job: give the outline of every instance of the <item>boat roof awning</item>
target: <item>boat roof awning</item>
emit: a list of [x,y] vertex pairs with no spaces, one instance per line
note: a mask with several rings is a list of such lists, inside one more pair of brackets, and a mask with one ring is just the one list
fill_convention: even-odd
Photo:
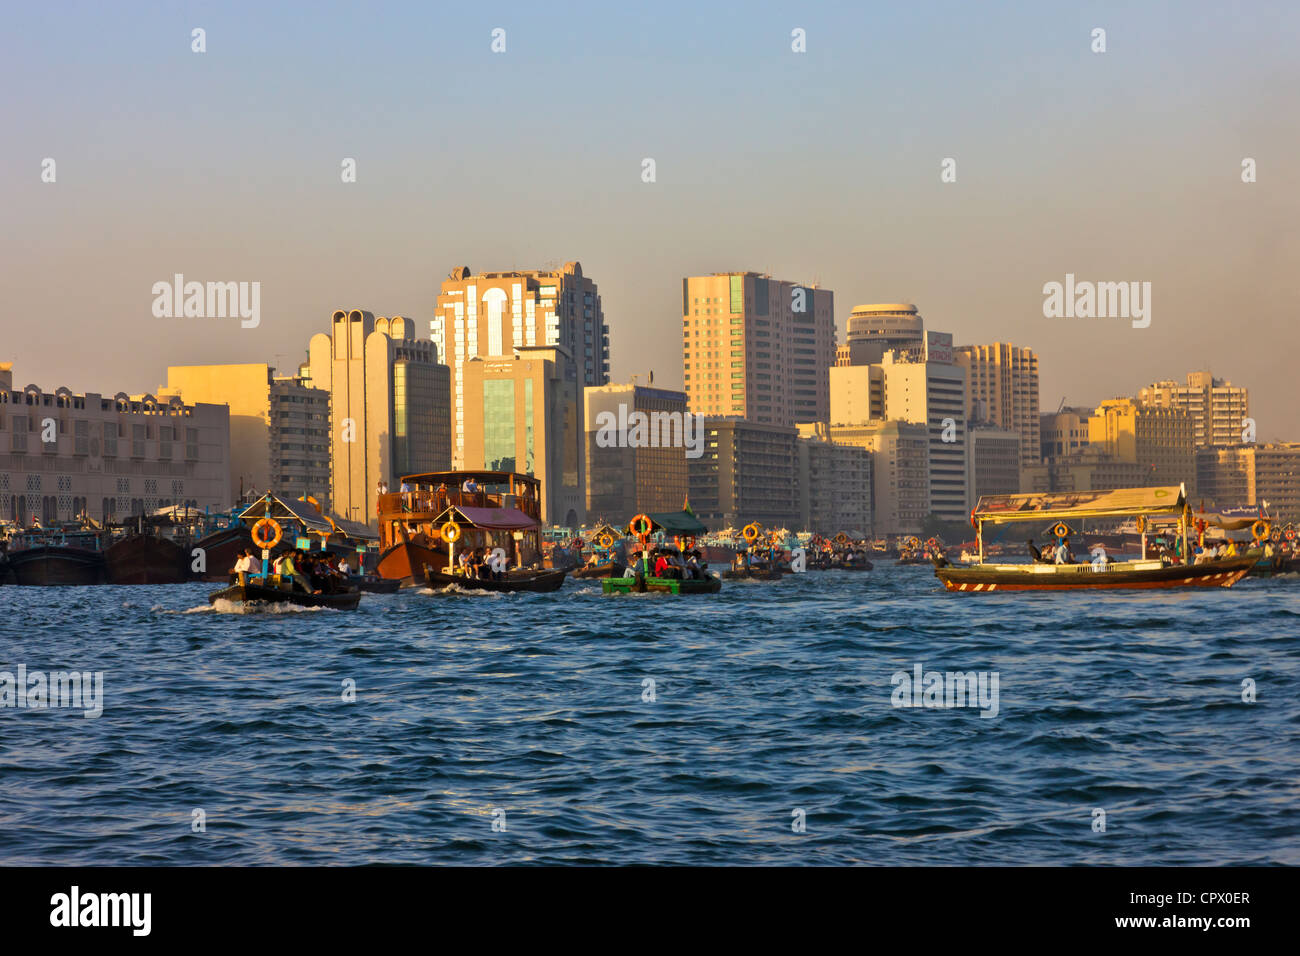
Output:
[[607,533],[615,537],[621,536],[623,531],[611,525],[607,522],[603,522],[588,533],[590,537],[595,538]]
[[[646,515],[653,523],[653,531],[662,531],[673,535],[684,536],[696,536],[706,534],[708,529],[693,513],[685,511],[680,512],[650,513]],[[623,529],[623,534],[632,534],[630,524]]]
[[446,509],[436,521],[440,524],[449,521],[486,530],[527,530],[539,528],[539,523],[517,508],[494,508],[463,506],[453,506]]
[[329,521],[308,502],[282,498],[272,493],[266,493],[238,514],[241,520],[255,520],[267,515],[278,522],[296,521],[309,531],[330,535],[334,530]]
[[1071,519],[1106,516],[1175,514],[1183,511],[1186,503],[1184,486],[1174,486],[1059,493],[982,496],[972,514],[973,518],[993,523]]
[[379,535],[367,526],[357,522],[349,521],[342,519],[332,518],[328,519],[334,525],[336,532],[352,539],[363,541],[379,541]]
[[[1193,511],[1192,522],[1204,521],[1206,526],[1230,530],[1240,530],[1248,528],[1261,519],[1266,520],[1258,507],[1245,506],[1215,511]],[[1152,519],[1150,523],[1154,525],[1171,525],[1176,523],[1177,515],[1159,516]]]

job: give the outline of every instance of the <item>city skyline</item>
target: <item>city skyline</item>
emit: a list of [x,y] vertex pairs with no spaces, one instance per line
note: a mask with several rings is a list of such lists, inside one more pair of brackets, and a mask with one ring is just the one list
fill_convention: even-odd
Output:
[[[958,345],[1006,341],[1033,348],[1042,362],[1042,409],[1098,403],[1200,367],[1250,389],[1261,442],[1300,435],[1300,410],[1291,399],[1286,324],[1295,299],[1285,267],[1297,259],[1295,174],[1300,132],[1277,122],[1300,71],[1286,49],[1300,13],[1279,5],[1226,15],[1205,4],[1179,7],[1200,16],[1101,5],[1085,14],[1020,4],[998,10],[862,11],[764,5],[732,13],[670,5],[655,12],[572,7],[583,42],[575,53],[571,22],[520,6],[479,13],[390,5],[374,17],[335,7],[309,18],[242,5],[185,10],[84,8],[71,21],[36,10],[7,11],[8,35],[25,39],[1,64],[12,131],[0,161],[8,223],[2,291],[17,314],[32,317],[4,349],[31,383],[82,390],[149,392],[167,365],[266,361],[287,375],[303,360],[303,341],[338,307],[411,317],[425,338],[442,279],[458,263],[493,271],[544,269],[577,259],[599,284],[609,328],[612,382],[653,369],[664,387],[683,387],[677,332],[682,277],[748,269],[833,290],[838,338],[857,303],[911,301]],[[151,286],[178,273],[199,281],[261,282],[261,323],[153,317]],[[1152,324],[1143,329],[1121,319],[1046,319],[1043,287],[1070,274],[1082,280],[1152,282]],[[576,126],[599,134],[556,135],[552,92],[575,88],[595,68],[608,80],[573,104]],[[349,35],[349,57],[379,64],[367,71],[336,70],[338,50],[320,38],[340,29]],[[456,136],[457,120],[487,116],[473,138]],[[1107,52],[1091,52],[1093,28],[1107,29]],[[341,182],[340,163],[356,159],[357,183]],[[1245,157],[1258,162],[1258,182],[1241,182]],[[943,159],[956,158],[956,182],[940,182]],[[191,52],[192,28],[205,29],[206,53]],[[806,53],[792,52],[791,30],[806,30]],[[57,161],[56,182],[41,182],[43,159]],[[491,52],[496,27],[507,30],[504,53]],[[643,182],[643,159],[655,159],[655,182]],[[436,47],[439,66],[419,64]]]

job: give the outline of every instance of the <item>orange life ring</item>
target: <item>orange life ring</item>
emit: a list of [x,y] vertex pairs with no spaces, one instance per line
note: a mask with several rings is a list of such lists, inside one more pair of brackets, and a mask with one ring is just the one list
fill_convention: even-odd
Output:
[[634,534],[640,537],[645,537],[649,535],[653,529],[653,522],[646,514],[637,514],[631,521],[629,526]]
[[1284,532],[1286,540],[1294,540],[1296,537],[1296,531],[1294,528],[1290,528]]
[[1060,538],[1065,538],[1069,536],[1071,530],[1063,523],[1065,522],[1059,522],[1053,526],[1052,531],[1053,536]]
[[689,551],[695,548],[696,541],[695,537],[691,535],[681,537],[684,546],[684,550]]
[[757,523],[750,523],[743,528],[742,532],[742,536],[747,543],[752,543],[757,540],[760,534],[760,529]]
[[[281,540],[283,535],[283,530],[279,523],[270,517],[262,517],[255,522],[251,529],[251,534],[254,544],[259,548],[265,550],[273,549]],[[262,528],[272,528],[272,537],[264,538],[262,534]]]
[[1146,525],[1146,520],[1144,515],[1139,515],[1136,520],[1136,528],[1138,533],[1142,535],[1145,531]]
[[441,527],[440,532],[442,538],[450,543],[456,542],[461,536],[461,529],[455,521],[448,521]]
[[1252,536],[1257,540],[1262,540],[1267,537],[1270,529],[1269,523],[1262,519],[1258,519],[1251,527]]
[[597,543],[600,548],[607,550],[613,547],[614,541],[613,536],[607,532],[603,532],[597,539]]

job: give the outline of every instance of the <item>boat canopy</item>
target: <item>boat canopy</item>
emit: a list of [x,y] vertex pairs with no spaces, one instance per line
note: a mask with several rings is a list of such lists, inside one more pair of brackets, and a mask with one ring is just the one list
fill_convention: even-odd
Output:
[[[699,536],[707,533],[708,529],[692,512],[686,511],[679,512],[651,513],[646,514],[653,524],[652,531],[659,531],[678,536]],[[623,529],[624,534],[633,534],[630,524]]]
[[524,485],[536,488],[540,486],[540,480],[531,475],[505,471],[480,470],[482,471],[448,471],[401,476],[400,481],[415,486],[427,485],[434,486],[445,484],[458,489],[466,480],[473,479],[476,483],[491,485]]
[[589,532],[589,537],[593,538],[597,538],[606,533],[616,538],[624,534],[621,530],[611,525],[607,522],[603,522]]
[[465,506],[453,506],[446,509],[436,521],[440,525],[449,521],[486,530],[531,530],[539,527],[538,522],[516,508],[492,508]]
[[323,534],[333,534],[335,529],[328,520],[308,502],[291,499],[285,499],[268,492],[238,514],[239,520],[255,520],[267,515],[278,522],[295,521],[301,524],[306,530]]
[[[1192,522],[1204,521],[1206,526],[1229,530],[1240,530],[1249,528],[1260,519],[1268,521],[1257,507],[1242,506],[1212,512],[1200,511],[1191,512]],[[1167,526],[1176,523],[1177,515],[1156,517],[1149,522],[1153,525]]]
[[1176,486],[1056,493],[982,496],[972,514],[972,520],[1001,524],[1027,521],[1062,520],[1125,515],[1157,515],[1182,513],[1186,505],[1185,488]]

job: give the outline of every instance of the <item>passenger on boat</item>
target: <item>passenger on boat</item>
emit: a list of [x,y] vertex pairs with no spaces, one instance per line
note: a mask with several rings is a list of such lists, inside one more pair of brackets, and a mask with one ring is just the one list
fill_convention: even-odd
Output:
[[1035,546],[1033,539],[1029,539],[1026,543],[1027,549],[1033,563],[1044,563],[1044,558],[1043,553]]
[[337,568],[338,572],[345,577],[349,576],[352,573],[346,557],[341,557],[338,561]]
[[686,560],[686,570],[690,578],[695,579],[700,579],[704,576],[699,564],[700,551],[696,550],[691,551]]
[[233,569],[233,573],[250,573],[255,570],[254,558],[249,550],[245,549],[240,551]]
[[472,555],[469,549],[461,550],[458,560],[459,571],[462,575],[467,576],[471,573],[471,559]]

